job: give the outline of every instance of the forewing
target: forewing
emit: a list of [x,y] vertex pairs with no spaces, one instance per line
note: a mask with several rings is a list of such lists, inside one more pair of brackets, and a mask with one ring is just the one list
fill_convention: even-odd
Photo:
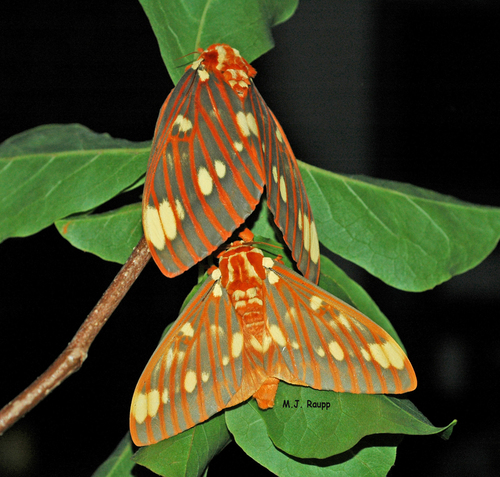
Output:
[[285,241],[291,251],[298,268],[307,278],[315,283],[319,280],[319,266],[320,254],[318,237],[312,211],[297,163],[293,152],[285,134],[280,124],[255,87],[253,87],[252,92],[259,104],[261,112],[263,125],[262,134],[263,148],[265,152],[264,165],[266,177],[267,197],[268,206],[274,215],[275,222],[282,232]]
[[156,263],[165,275],[171,277],[178,275],[208,255],[224,242],[255,208],[262,194],[265,179],[263,171],[259,132],[252,114],[253,108],[249,96],[243,102],[228,85],[215,74],[211,74],[208,80],[200,82],[198,70],[189,69],[168,97],[160,112],[147,173],[143,199],[143,222],[145,235]]
[[358,311],[277,262],[268,273],[266,284],[266,314],[270,328],[275,326],[283,333],[284,337],[281,353],[292,375],[315,389],[332,390],[340,392],[361,393],[403,393],[413,390],[416,386],[416,377],[411,364],[406,355],[393,338],[378,325]]
[[213,293],[218,286],[212,279],[208,278],[165,336],[149,361],[136,387],[132,401],[130,417],[130,430],[133,441],[138,446],[149,445],[177,434],[207,419],[224,408],[241,385],[242,373],[241,356],[233,357],[229,345],[234,334],[240,331],[235,313],[224,290],[220,293]]

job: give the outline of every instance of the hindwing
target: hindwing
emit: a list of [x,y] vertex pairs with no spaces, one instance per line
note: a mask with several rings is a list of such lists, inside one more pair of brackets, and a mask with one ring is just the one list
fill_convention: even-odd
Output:
[[405,353],[391,336],[377,324],[357,310],[281,264],[275,261],[272,268],[268,273],[266,288],[267,297],[265,314],[270,327],[276,326],[283,334],[283,345],[281,349],[281,355],[292,375],[298,381],[316,389],[343,392],[372,394],[379,393],[387,394],[408,392],[416,388],[416,377],[412,366]]

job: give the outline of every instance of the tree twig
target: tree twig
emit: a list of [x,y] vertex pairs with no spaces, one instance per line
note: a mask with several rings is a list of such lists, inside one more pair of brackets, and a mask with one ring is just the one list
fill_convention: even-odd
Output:
[[129,258],[114,279],[102,297],[87,317],[67,347],[50,367],[27,388],[2,409],[0,411],[0,436],[22,417],[39,403],[70,375],[79,370],[86,358],[91,344],[106,322],[126,294],[149,260],[150,255],[146,241],[143,236]]

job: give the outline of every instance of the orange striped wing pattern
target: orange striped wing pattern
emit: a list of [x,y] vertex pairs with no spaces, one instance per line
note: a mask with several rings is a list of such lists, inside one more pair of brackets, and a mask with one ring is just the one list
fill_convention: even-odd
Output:
[[240,56],[238,51],[226,45],[216,44],[203,51],[198,60],[188,68],[161,108],[156,127],[145,183],[143,199],[143,228],[154,260],[165,275],[171,277],[178,275],[208,255],[225,241],[256,207],[266,186],[267,202],[300,270],[312,281],[317,282],[319,275],[319,244],[312,213],[294,155],[281,127],[257,90],[252,79],[257,71]]
[[390,335],[364,315],[276,261],[264,256],[261,250],[243,242],[236,242],[219,256],[219,268],[214,267],[206,280],[159,345],[145,369],[137,385],[131,406],[130,425],[132,439],[136,445],[148,445],[175,435],[207,419],[217,412],[253,397],[262,409],[272,408],[279,381],[325,390],[356,393],[405,393],[417,387],[415,373],[406,355]]

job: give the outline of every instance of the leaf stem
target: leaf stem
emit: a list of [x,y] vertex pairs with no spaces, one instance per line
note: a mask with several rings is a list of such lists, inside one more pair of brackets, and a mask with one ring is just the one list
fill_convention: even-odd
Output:
[[150,254],[146,241],[143,236],[132,253],[101,298],[87,317],[67,347],[48,369],[29,386],[0,411],[0,436],[2,434],[39,403],[70,375],[79,370],[86,358],[91,344],[95,338],[140,274],[149,260]]

